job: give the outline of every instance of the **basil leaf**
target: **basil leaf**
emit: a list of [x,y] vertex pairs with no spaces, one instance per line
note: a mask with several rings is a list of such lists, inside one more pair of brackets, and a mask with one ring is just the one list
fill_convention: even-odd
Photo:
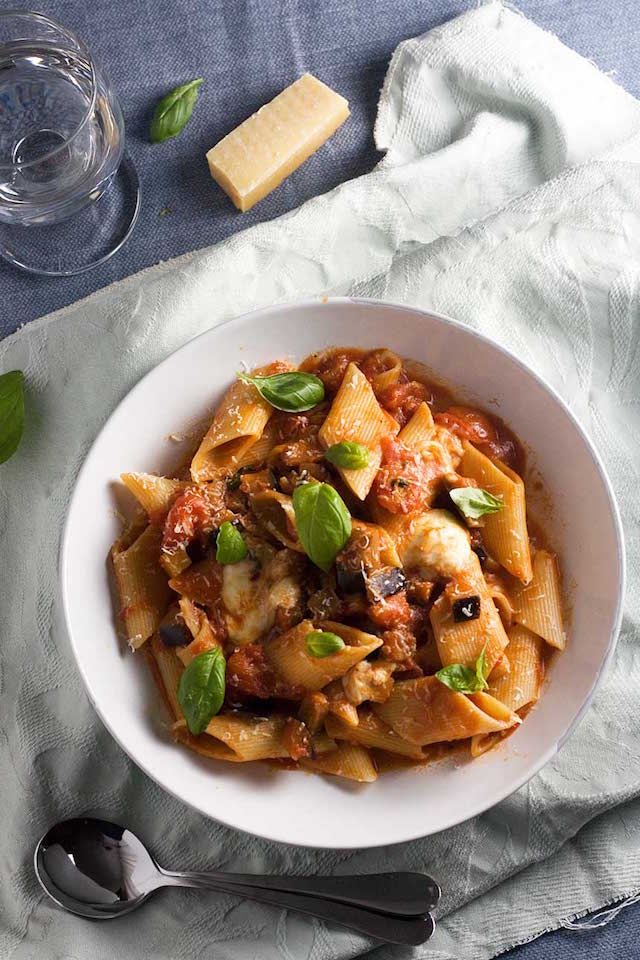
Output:
[[351,519],[348,509],[335,489],[327,483],[312,482],[296,487],[293,494],[293,504],[297,531],[301,543],[308,557],[321,569],[328,573],[337,555],[344,546],[351,533]]
[[193,735],[199,735],[205,730],[209,722],[220,710],[225,697],[225,679],[226,663],[224,655],[218,646],[196,656],[188,665],[182,674],[178,685],[177,698],[190,731]]
[[452,664],[436,672],[437,679],[454,692],[465,693],[475,693],[488,688],[485,676],[487,671],[486,656],[486,643],[476,661],[475,670],[463,664]]
[[321,631],[310,631],[306,637],[306,648],[310,655],[317,658],[324,658],[344,649],[345,645],[344,641],[334,633]]
[[333,464],[343,469],[361,469],[368,465],[370,458],[370,450],[365,446],[355,442],[347,441],[343,441],[330,446],[325,454],[326,459]]
[[236,375],[243,381],[253,384],[263,398],[274,408],[287,412],[302,412],[310,409],[324,400],[325,393],[323,381],[315,375],[296,371],[264,377],[254,377],[240,373]]
[[453,691],[463,693],[470,693],[477,692],[477,678],[474,670],[466,665],[460,664],[452,664],[437,671],[435,675],[439,681]]
[[475,669],[477,682],[481,685],[479,689],[485,689],[489,686],[486,681],[486,677],[488,672],[487,668],[486,653],[486,642],[476,661],[476,665]]
[[16,451],[22,437],[24,426],[24,391],[23,386],[24,380],[23,373],[17,369],[6,373],[0,377],[0,464],[10,459]]
[[241,533],[235,528],[231,522],[225,520],[222,524],[219,530],[216,541],[216,558],[217,562],[223,565],[232,564],[242,561],[247,555],[247,546]]
[[450,489],[449,495],[456,506],[467,519],[478,519],[484,515],[498,512],[504,508],[504,502],[502,498],[496,497],[484,489],[469,487]]
[[198,89],[204,79],[198,78],[175,88],[156,104],[150,130],[150,138],[152,143],[162,142],[178,135],[191,117],[198,95]]

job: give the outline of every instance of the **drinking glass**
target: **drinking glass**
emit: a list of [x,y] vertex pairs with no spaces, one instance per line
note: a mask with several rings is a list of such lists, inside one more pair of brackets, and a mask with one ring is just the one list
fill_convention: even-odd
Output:
[[0,255],[21,268],[38,274],[69,275],[87,270],[111,257],[130,236],[140,210],[140,189],[135,167],[124,154],[124,124],[121,109],[108,77],[84,45],[72,32],[41,13],[17,11],[0,12]]

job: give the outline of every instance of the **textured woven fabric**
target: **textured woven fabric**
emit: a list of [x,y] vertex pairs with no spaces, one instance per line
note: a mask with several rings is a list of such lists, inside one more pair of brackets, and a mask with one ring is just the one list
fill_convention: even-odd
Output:
[[[638,475],[640,345],[640,105],[591,65],[517,14],[491,3],[398,48],[390,66],[378,113],[375,139],[387,158],[371,173],[211,249],[156,267],[30,326],[0,344],[0,369],[23,368],[27,377],[27,428],[19,454],[1,469],[0,526],[4,552],[0,575],[2,613],[0,787],[3,822],[0,846],[5,882],[0,891],[0,955],[22,960],[45,956],[99,960],[157,958],[351,958],[371,949],[378,957],[407,955],[301,917],[192,891],[161,894],[136,915],[108,925],[81,923],[47,904],[37,890],[28,852],[43,828],[58,818],[92,810],[116,819],[123,809],[163,862],[201,868],[353,872],[389,868],[425,868],[443,883],[441,922],[433,940],[413,955],[441,960],[482,960],[560,923],[561,918],[629,894],[640,886],[640,764]],[[450,314],[509,346],[564,394],[603,454],[618,495],[628,538],[630,587],[616,659],[591,709],[562,752],[521,791],[480,817],[423,841],[381,850],[348,852],[304,851],[253,839],[209,822],[168,797],[128,762],[92,713],[72,661],[57,602],[56,563],[61,523],[74,478],[91,442],[107,415],[142,374],[185,340],[225,318],[265,304],[330,293],[396,299]]]
[[[270,220],[346,180],[371,170],[379,159],[371,134],[377,102],[391,53],[401,40],[417,35],[476,5],[476,0],[175,0],[48,0],[41,4],[21,4],[41,9],[76,31],[108,69],[121,100],[126,124],[127,148],[139,169],[143,198],[141,216],[129,243],[110,261],[82,276],[54,279],[23,274],[0,260],[0,337],[9,334],[21,324],[84,297],[96,289],[150,265],[220,241],[241,228]],[[353,107],[349,123],[314,157],[248,214],[240,215],[209,176],[203,153],[220,137],[307,68],[345,95]],[[640,5],[634,0],[515,0],[524,14],[607,71],[614,70],[622,86],[640,96]],[[205,78],[194,115],[180,137],[160,146],[148,143],[148,122],[155,101],[175,85],[198,75]],[[0,0],[0,9],[21,5],[14,0]],[[172,212],[160,218],[160,212],[169,206]]]

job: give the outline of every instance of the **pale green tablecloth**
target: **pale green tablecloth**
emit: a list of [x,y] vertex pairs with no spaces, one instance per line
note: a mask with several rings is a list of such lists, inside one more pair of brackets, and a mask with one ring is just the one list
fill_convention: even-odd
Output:
[[[637,649],[640,585],[638,532],[640,336],[640,106],[594,67],[514,13],[492,3],[402,46],[395,53],[383,91],[375,134],[387,157],[373,173],[316,199],[279,221],[263,224],[216,247],[149,270],[39,322],[0,344],[0,369],[24,368],[27,379],[27,429],[18,455],[0,469],[1,570],[0,831],[0,955],[4,958],[215,958],[348,958],[373,948],[363,937],[259,906],[187,891],[156,898],[136,915],[108,925],[83,923],[46,904],[36,888],[29,851],[40,832],[54,820],[93,808],[115,818],[124,810],[164,863],[252,870],[351,871],[398,867],[427,868],[443,885],[442,921],[435,938],[414,955],[479,960],[559,924],[560,918],[628,894],[640,888],[640,654]],[[526,788],[481,817],[419,843],[351,854],[299,851],[239,835],[200,817],[166,795],[130,764],[93,715],[75,669],[59,612],[56,565],[60,528],[75,476],[92,440],[112,409],[141,375],[184,341],[222,319],[265,304],[328,293],[356,294],[400,300],[453,315],[504,343],[551,381],[580,417],[603,454],[619,498],[628,540],[630,587],[616,660],[590,712],[564,749]],[[377,947],[378,957],[395,955],[391,948]]]

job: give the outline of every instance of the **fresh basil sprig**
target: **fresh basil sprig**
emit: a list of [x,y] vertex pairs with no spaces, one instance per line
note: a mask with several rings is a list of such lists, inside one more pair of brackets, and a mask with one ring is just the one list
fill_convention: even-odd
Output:
[[486,643],[476,661],[475,669],[462,664],[452,664],[437,671],[435,675],[440,682],[455,692],[464,693],[476,693],[489,687],[486,681],[487,670],[486,649]]
[[297,531],[301,543],[308,557],[321,569],[328,573],[337,555],[344,546],[351,533],[351,518],[347,508],[337,491],[327,483],[312,482],[297,487],[293,494],[293,504]]
[[326,451],[325,456],[327,460],[336,466],[343,469],[360,469],[365,467],[369,464],[370,456],[370,451],[365,445],[350,441],[343,441],[330,446]]
[[202,78],[197,78],[177,87],[158,102],[155,108],[150,129],[150,138],[152,143],[159,143],[178,135],[191,117],[198,95],[198,89],[203,80]]
[[293,371],[264,377],[260,376],[251,376],[241,373],[236,375],[245,382],[253,384],[260,394],[270,405],[279,410],[287,412],[305,412],[324,400],[325,392],[323,381],[315,375],[297,371]]
[[218,713],[224,700],[226,663],[224,655],[219,646],[198,655],[190,662],[181,676],[178,687],[177,698],[190,731],[193,735],[199,735],[205,730],[211,718]]
[[15,369],[0,376],[0,464],[5,462],[16,452],[24,430],[24,382],[23,373]]
[[307,650],[312,657],[319,658],[324,658],[344,649],[345,645],[344,641],[337,635],[331,632],[319,631],[311,631],[306,636],[305,640]]
[[498,512],[504,508],[504,503],[503,499],[495,496],[483,489],[471,487],[463,487],[450,490],[449,495],[456,506],[466,518],[476,520],[487,514],[492,514]]
[[216,541],[216,559],[218,563],[224,565],[237,563],[245,559],[247,555],[247,546],[241,533],[229,521],[225,521],[221,524]]

